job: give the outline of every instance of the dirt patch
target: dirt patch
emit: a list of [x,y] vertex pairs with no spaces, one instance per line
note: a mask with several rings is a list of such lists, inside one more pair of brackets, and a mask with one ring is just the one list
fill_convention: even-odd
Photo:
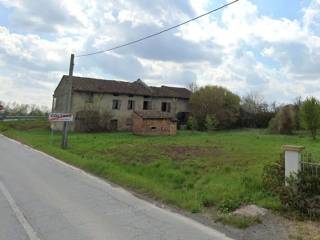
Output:
[[211,157],[218,156],[221,154],[221,150],[216,147],[210,147],[190,146],[186,146],[166,145],[161,145],[163,146],[158,146],[161,150],[163,154],[165,154],[173,160],[178,161],[182,161],[200,157]]
[[312,221],[288,221],[288,219],[286,224],[289,230],[289,239],[296,240],[320,240],[320,222]]
[[113,156],[118,159],[124,163],[131,163],[129,164],[138,163],[147,164],[157,160],[159,160],[160,156],[159,155],[156,151],[153,151],[146,146],[137,145],[131,144],[124,144],[120,146],[122,147],[107,149],[103,150],[101,153],[105,154],[109,156]]

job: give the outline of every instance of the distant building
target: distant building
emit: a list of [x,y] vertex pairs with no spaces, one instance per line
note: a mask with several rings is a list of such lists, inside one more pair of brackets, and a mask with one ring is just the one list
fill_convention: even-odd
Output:
[[[93,112],[102,117],[107,114],[110,118],[108,124],[110,129],[117,130],[132,130],[132,116],[134,111],[142,112],[153,111],[164,113],[172,118],[176,118],[178,125],[186,124],[187,118],[190,111],[189,100],[191,92],[185,88],[170,87],[166,86],[156,87],[149,86],[139,79],[133,82],[129,82],[99,79],[70,76],[64,75],[54,92],[52,107],[52,112],[71,112],[75,116],[75,120],[71,125],[71,130],[80,131],[84,129],[87,121],[83,116],[85,112]],[[55,123],[54,128],[61,129],[62,123]]]
[[158,111],[134,111],[132,117],[133,125],[132,130],[134,134],[141,135],[176,135],[177,129],[177,120],[169,114]]

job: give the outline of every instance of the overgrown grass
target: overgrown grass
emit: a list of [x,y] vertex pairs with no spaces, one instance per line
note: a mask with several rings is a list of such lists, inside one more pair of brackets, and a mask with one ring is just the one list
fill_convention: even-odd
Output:
[[237,228],[244,229],[255,224],[257,224],[262,222],[260,218],[258,217],[247,217],[238,215],[228,214],[222,214],[218,216],[217,220],[225,225],[229,225],[233,226]]
[[102,177],[131,188],[146,195],[193,212],[205,211],[207,208],[214,207],[223,212],[229,212],[243,204],[251,203],[273,209],[281,208],[279,200],[262,189],[261,180],[262,169],[267,163],[278,160],[282,144],[290,144],[303,145],[316,157],[320,156],[319,140],[313,141],[304,133],[291,136],[271,135],[262,130],[243,130],[223,131],[208,133],[197,132],[193,133],[187,131],[179,132],[177,136],[165,137],[161,136],[151,137],[136,136],[130,133],[70,133],[69,138],[69,148],[65,150],[60,149],[61,133],[55,133],[51,136],[47,122],[41,121],[21,121],[17,122],[0,122],[0,132],[50,154],[66,162],[79,167],[98,176]]

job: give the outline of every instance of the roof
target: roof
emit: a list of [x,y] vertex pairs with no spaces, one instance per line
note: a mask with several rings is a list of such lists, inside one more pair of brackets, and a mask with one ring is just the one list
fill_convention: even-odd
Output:
[[[133,82],[117,81],[113,80],[109,80],[90,78],[72,76],[73,91],[77,91],[90,92],[105,93],[128,94],[155,97],[164,97],[177,98],[190,99],[191,93],[188,89],[184,88],[172,87],[165,86],[157,87],[150,87],[143,82],[139,79]],[[69,79],[69,76],[64,75],[62,79]]]
[[143,111],[134,111],[137,115],[144,119],[169,119],[174,121],[176,120],[170,113],[157,111],[150,110],[147,110]]

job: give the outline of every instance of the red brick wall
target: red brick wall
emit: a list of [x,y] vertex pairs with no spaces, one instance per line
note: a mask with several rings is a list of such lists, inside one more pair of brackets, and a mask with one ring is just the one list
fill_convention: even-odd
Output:
[[142,119],[141,117],[134,113],[133,116],[133,124],[132,129],[134,134],[141,135],[176,135],[177,129],[177,124],[169,119]]

